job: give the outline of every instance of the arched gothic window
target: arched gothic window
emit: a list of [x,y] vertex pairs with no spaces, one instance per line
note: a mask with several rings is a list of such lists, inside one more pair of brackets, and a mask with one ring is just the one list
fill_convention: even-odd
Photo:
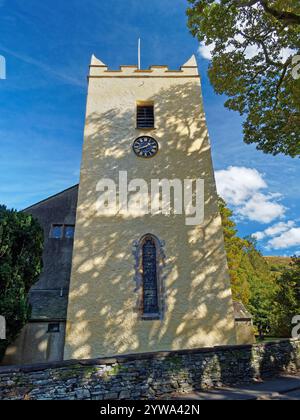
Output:
[[164,248],[164,242],[161,242],[155,235],[147,234],[138,241],[134,241],[134,253],[136,260],[136,279],[138,298],[137,310],[143,320],[155,320],[162,319],[164,311],[164,303],[163,270],[165,262]]
[[158,296],[157,267],[157,258],[156,245],[154,240],[152,237],[148,237],[145,241],[143,245],[142,252],[142,266],[143,288],[143,314],[145,315],[158,314],[159,312]]

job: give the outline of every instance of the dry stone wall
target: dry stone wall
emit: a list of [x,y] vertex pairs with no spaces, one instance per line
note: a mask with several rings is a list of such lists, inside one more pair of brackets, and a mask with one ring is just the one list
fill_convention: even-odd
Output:
[[152,354],[134,355],[86,361],[72,361],[42,365],[0,368],[0,400],[105,400],[120,399],[155,399],[173,392],[190,392],[194,390],[205,389],[216,386],[229,385],[252,381],[257,378],[276,375],[281,372],[297,372],[300,368],[300,340],[288,340],[278,342],[248,346],[239,346]]

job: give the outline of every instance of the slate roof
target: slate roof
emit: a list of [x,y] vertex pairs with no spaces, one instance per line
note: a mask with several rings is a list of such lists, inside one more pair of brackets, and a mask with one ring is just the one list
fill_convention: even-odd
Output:
[[248,320],[248,321],[253,319],[253,317],[250,313],[245,307],[242,303],[234,301],[233,303],[234,307],[234,312],[235,320]]
[[66,193],[67,193],[73,190],[77,190],[77,192],[79,188],[79,184],[76,184],[66,189],[44,199],[22,210],[24,212],[29,212],[33,209],[54,199],[59,198]]

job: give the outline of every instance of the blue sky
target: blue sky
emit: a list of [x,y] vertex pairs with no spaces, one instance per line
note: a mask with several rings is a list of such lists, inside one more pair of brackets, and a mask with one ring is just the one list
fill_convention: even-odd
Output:
[[300,251],[300,220],[298,211],[300,200],[299,177],[299,160],[281,156],[274,157],[257,152],[254,147],[245,145],[242,140],[242,120],[236,113],[227,111],[223,106],[224,98],[215,95],[206,75],[208,60],[200,56],[198,43],[188,32],[185,13],[187,0],[68,0],[64,2],[57,0],[0,0],[0,55],[5,57],[7,65],[7,80],[0,80],[0,202],[10,207],[21,209],[78,182],[83,132],[86,95],[86,78],[90,58],[93,53],[113,69],[122,64],[135,64],[137,60],[137,38],[142,37],[142,64],[145,68],[152,64],[168,64],[170,68],[179,68],[194,52],[197,56],[202,77],[204,101],[213,149],[213,156],[219,190],[235,211],[240,234],[244,236],[258,232],[259,246],[266,255],[291,255]]

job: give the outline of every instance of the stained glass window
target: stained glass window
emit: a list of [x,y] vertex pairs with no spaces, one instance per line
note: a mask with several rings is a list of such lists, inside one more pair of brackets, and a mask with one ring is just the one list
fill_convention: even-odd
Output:
[[143,311],[144,315],[159,314],[158,294],[157,273],[157,254],[155,242],[153,238],[148,238],[143,245],[143,260],[142,258],[143,266]]

